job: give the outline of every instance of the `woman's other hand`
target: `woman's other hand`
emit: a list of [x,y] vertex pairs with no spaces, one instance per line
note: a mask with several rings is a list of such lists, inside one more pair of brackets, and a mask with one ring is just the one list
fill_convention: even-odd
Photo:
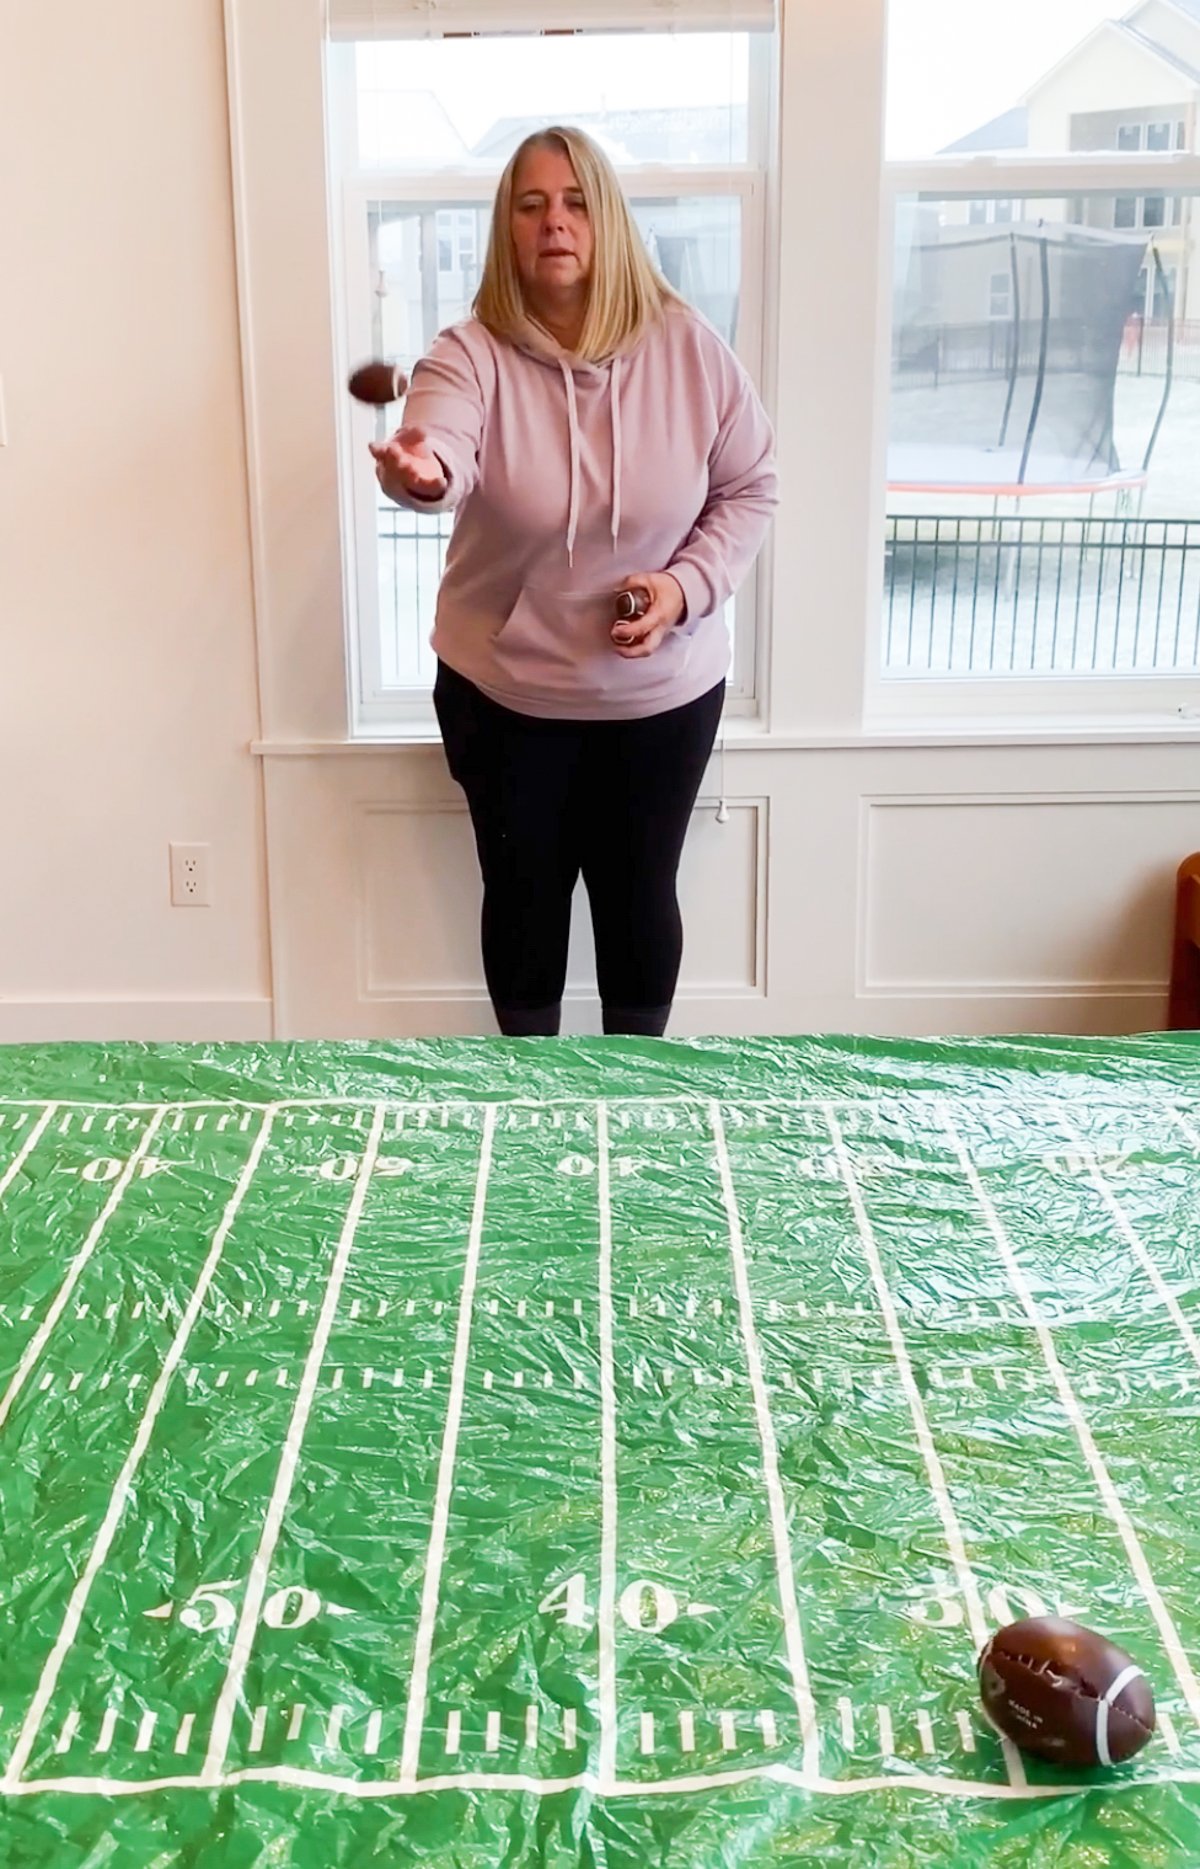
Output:
[[612,639],[616,653],[628,659],[646,657],[654,653],[684,617],[686,605],[682,586],[668,571],[633,575],[621,588],[644,596],[649,602],[643,615],[630,619],[620,618],[613,624]]

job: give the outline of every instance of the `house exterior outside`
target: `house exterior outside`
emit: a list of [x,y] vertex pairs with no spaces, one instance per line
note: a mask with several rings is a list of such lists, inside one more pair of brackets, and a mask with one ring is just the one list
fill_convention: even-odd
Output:
[[[1127,13],[1101,22],[1076,48],[1037,81],[1015,107],[949,147],[944,154],[1081,153],[1096,151],[1195,152],[1200,146],[1200,0],[1142,0]],[[1037,213],[1046,219],[1146,238],[1150,252],[1130,313],[1148,323],[1164,321],[1171,310],[1178,321],[1200,320],[1200,203],[1163,193],[1037,203]],[[942,223],[1006,224],[1014,221],[1014,203],[991,200],[948,207]],[[1007,315],[1004,287],[989,280],[987,287],[993,316]]]

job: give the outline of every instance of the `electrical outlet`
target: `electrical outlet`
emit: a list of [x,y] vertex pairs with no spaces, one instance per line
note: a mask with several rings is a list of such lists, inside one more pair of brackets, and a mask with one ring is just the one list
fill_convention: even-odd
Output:
[[209,863],[210,846],[206,844],[185,845],[172,843],[170,848],[171,903],[175,906],[188,907],[211,906]]

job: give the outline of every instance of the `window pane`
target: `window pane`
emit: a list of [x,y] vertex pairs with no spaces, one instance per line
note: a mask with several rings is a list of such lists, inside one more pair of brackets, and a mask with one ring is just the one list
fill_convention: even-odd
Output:
[[691,198],[633,201],[633,212],[650,254],[669,283],[711,321],[731,345],[736,344],[741,242],[741,201],[735,197]]
[[358,162],[363,168],[408,168],[425,172],[476,167],[498,170],[527,132],[564,119],[593,133],[620,166],[742,163],[748,159],[747,113],[750,34],[683,33],[414,41],[356,45]]
[[891,159],[917,159],[941,153],[1049,153],[1092,150],[1168,150],[1194,94],[1193,72],[1200,67],[1200,8],[1192,3],[1140,5],[1132,25],[1122,17],[1131,11],[1121,0],[889,0],[889,72],[887,154]]
[[1012,227],[979,229],[961,202],[908,199],[897,223],[882,662],[886,675],[1194,672],[1200,668],[1200,324],[1189,267],[1180,263],[1179,236],[1114,232],[1117,203],[1111,195],[1076,203],[1018,202]]
[[[470,316],[486,250],[495,179],[511,152],[529,131],[556,122],[575,123],[593,134],[620,168],[745,167],[762,163],[767,125],[751,118],[751,64],[769,46],[766,34],[670,32],[342,43],[329,47],[330,155],[339,179],[351,182],[350,202],[368,196],[365,232],[367,275],[363,277],[363,220],[347,225],[344,245],[353,273],[346,283],[348,352],[386,357],[409,371],[444,326]],[[385,698],[378,690],[427,690],[434,669],[428,643],[451,519],[400,512],[360,473],[354,482],[360,626],[378,611],[379,655],[372,629],[362,658],[372,705]],[[743,206],[741,194],[638,196],[633,173],[628,176],[631,205],[648,248],[665,275],[729,340],[738,342],[742,286]],[[380,411],[376,431],[387,434],[398,412]]]

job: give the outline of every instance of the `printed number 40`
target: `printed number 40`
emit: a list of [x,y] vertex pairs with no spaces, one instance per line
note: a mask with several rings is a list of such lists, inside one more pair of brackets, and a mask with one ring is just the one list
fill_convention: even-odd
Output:
[[[617,1604],[618,1612],[630,1630],[653,1634],[661,1633],[678,1619],[681,1607],[673,1592],[661,1585],[642,1578],[633,1582],[624,1590]],[[593,1613],[587,1601],[586,1577],[582,1574],[575,1574],[553,1588],[538,1605],[540,1614],[551,1614],[561,1611],[561,1618],[565,1626],[583,1629],[590,1625]]]

